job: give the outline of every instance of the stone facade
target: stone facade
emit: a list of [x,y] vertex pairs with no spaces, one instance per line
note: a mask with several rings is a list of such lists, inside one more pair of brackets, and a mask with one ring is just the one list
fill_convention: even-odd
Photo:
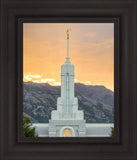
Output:
[[[78,132],[78,126],[76,129],[72,127],[72,126],[68,124],[66,126],[66,123],[64,120],[65,124],[64,126],[64,124],[60,125],[63,122],[57,122],[58,126],[57,124],[56,131],[54,128],[52,128],[52,124],[54,127],[54,121],[52,121],[50,129],[51,129],[54,129],[50,131],[50,136],[49,133],[49,123],[35,123],[31,124],[34,126],[31,126],[36,128],[36,131],[39,137],[56,137],[54,136],[62,137],[63,133],[63,131],[67,128],[72,130],[72,137],[78,137],[76,136],[81,137],[110,137],[111,133],[111,128],[113,127],[114,129],[114,124],[112,123],[85,123],[85,127],[83,123],[83,125],[86,129],[86,133],[83,133],[86,135],[81,135],[82,132],[81,131],[79,135]],[[73,122],[73,125],[75,128],[74,124]],[[74,130],[74,134],[73,132]]]
[[50,120],[49,123],[49,137],[62,137],[63,135],[63,131],[66,129],[71,129],[72,133],[72,137],[85,137],[86,130],[85,129],[85,121],[83,120]]

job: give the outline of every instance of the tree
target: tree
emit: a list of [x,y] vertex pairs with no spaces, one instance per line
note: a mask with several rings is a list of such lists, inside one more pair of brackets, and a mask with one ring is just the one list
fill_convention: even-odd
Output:
[[110,137],[114,137],[114,127],[111,127],[111,133]]
[[29,117],[25,117],[23,121],[23,137],[38,137],[38,134],[37,134],[35,129],[37,128],[33,127],[32,128],[32,124],[31,121]]

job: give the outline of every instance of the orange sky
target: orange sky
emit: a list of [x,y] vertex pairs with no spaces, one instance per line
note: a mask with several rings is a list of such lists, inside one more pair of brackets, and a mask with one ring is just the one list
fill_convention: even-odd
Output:
[[65,61],[67,54],[67,37],[66,32],[67,28],[70,28],[70,38],[69,42],[70,46],[70,53],[69,51],[71,63],[75,65],[75,82],[80,82],[89,85],[103,85],[109,89],[114,90],[114,23],[23,23],[23,67],[24,81],[32,81],[36,83],[49,83],[53,85],[60,85],[61,65],[65,63]]

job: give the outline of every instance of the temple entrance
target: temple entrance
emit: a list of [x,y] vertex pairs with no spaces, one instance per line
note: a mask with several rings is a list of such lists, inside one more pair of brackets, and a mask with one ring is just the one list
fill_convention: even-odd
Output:
[[62,133],[62,137],[72,137],[72,133],[71,129],[67,128],[65,128]]

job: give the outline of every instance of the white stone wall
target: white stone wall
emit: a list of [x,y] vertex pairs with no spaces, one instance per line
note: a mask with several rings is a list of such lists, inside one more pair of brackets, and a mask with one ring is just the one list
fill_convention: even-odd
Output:
[[[86,123],[85,125],[86,129],[86,133],[85,133],[84,137],[110,137],[111,131],[111,127],[114,127],[114,124],[112,123],[104,123],[106,124],[100,123],[101,124],[97,123]],[[36,127],[36,130],[39,135],[39,137],[49,137],[49,131],[48,133],[49,128],[49,124],[47,123],[33,123],[33,126]],[[55,134],[56,130],[52,130],[52,133]],[[69,126],[67,123],[66,126]]]

